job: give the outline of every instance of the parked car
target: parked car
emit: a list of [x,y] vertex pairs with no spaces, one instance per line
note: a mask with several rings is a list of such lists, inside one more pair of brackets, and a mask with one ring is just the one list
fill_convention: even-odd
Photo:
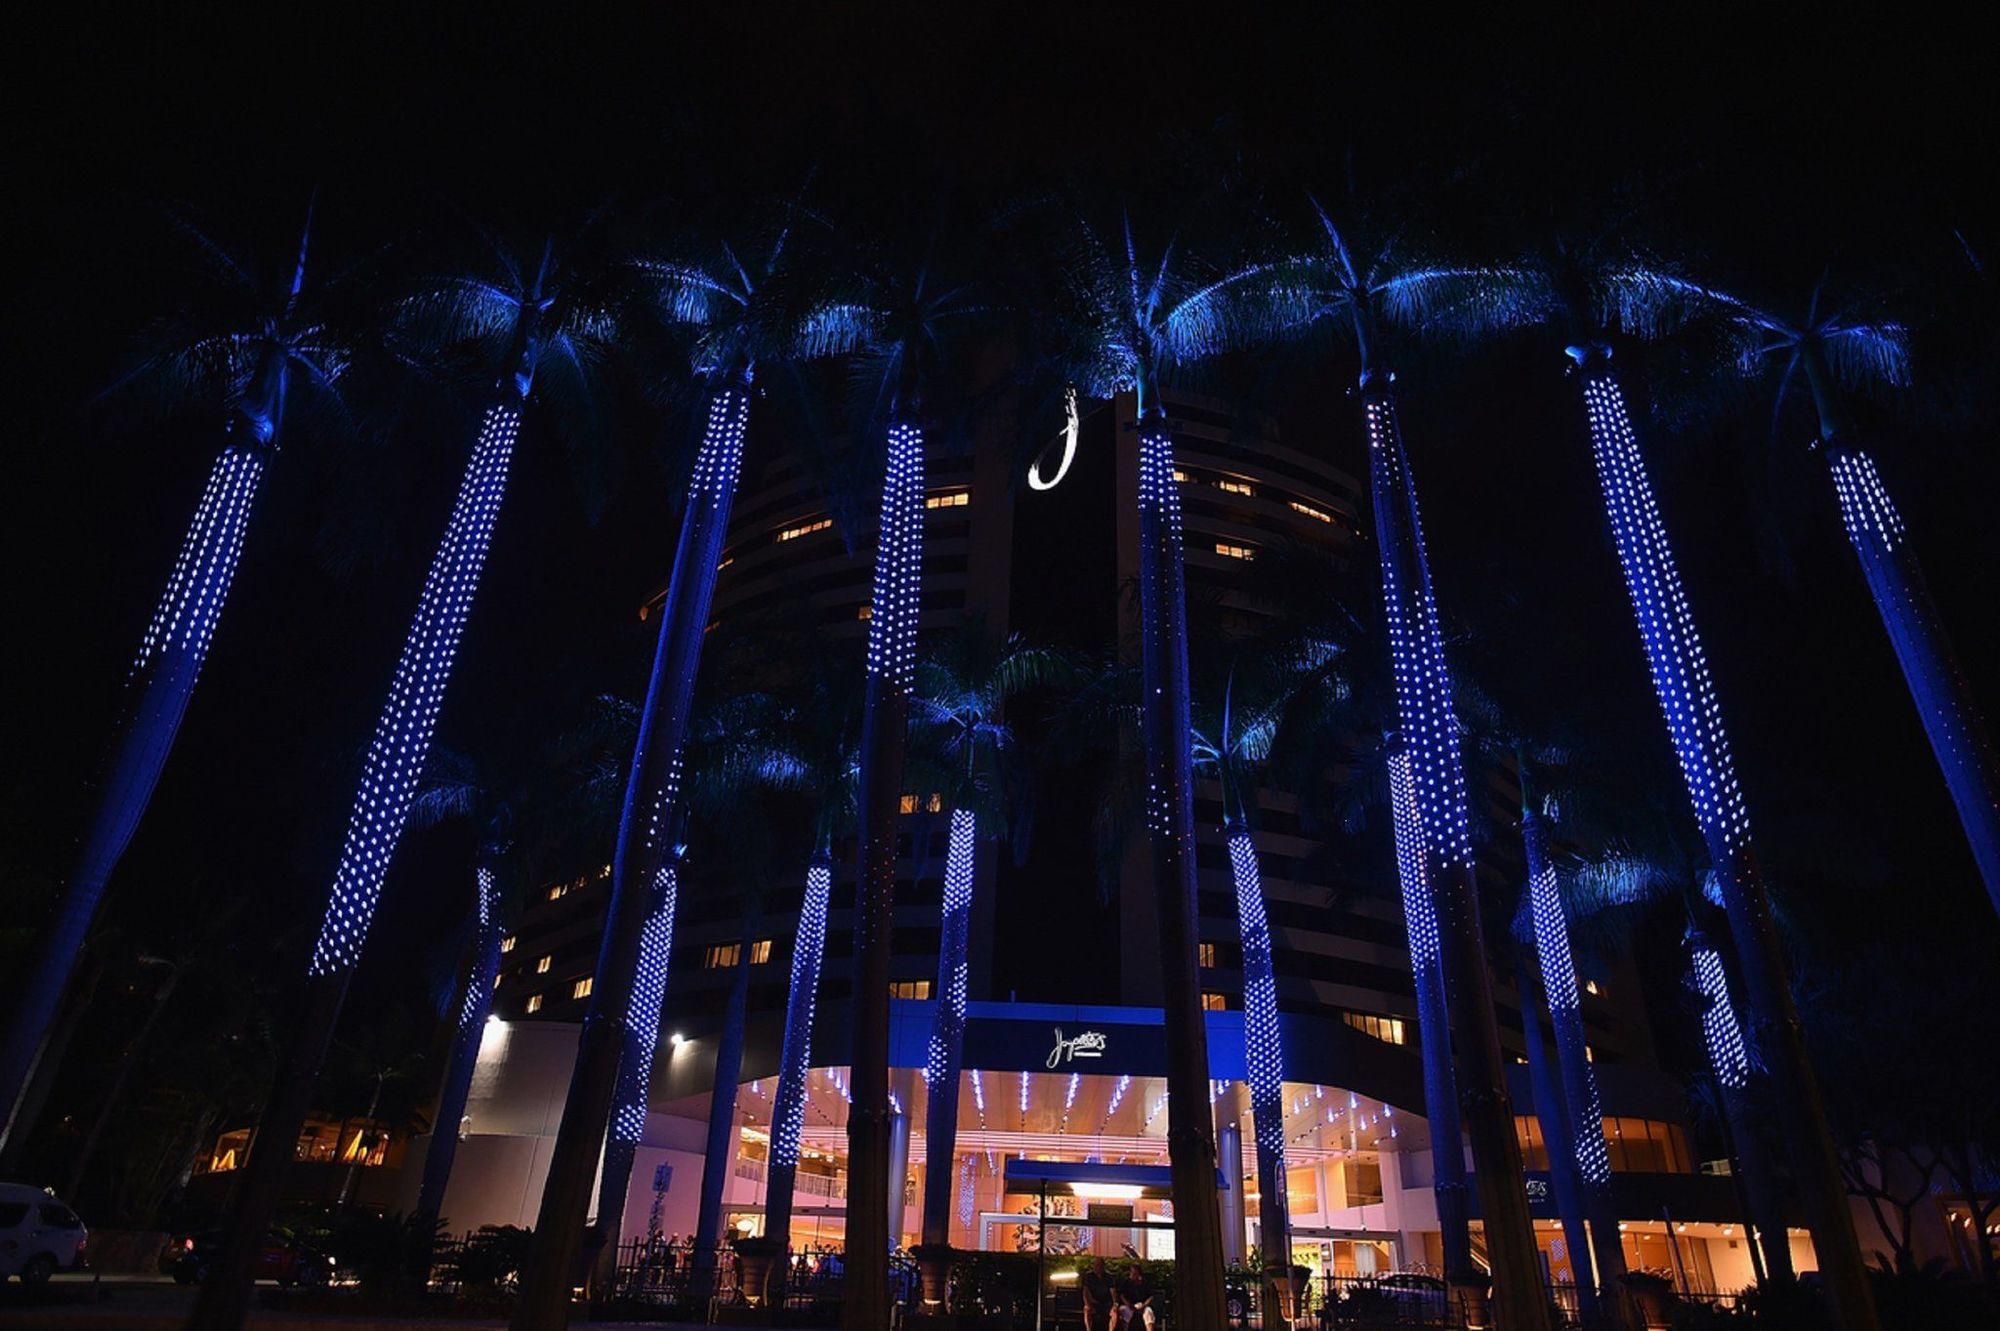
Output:
[[[288,1231],[272,1228],[257,1254],[252,1278],[274,1281],[283,1286],[317,1286],[326,1284],[332,1273],[334,1258]],[[224,1235],[220,1230],[172,1236],[158,1257],[157,1268],[181,1285],[204,1282],[220,1250]]]
[[0,1183],[0,1279],[17,1275],[24,1284],[41,1284],[58,1270],[76,1269],[84,1260],[88,1233],[76,1214],[49,1190],[22,1184]]

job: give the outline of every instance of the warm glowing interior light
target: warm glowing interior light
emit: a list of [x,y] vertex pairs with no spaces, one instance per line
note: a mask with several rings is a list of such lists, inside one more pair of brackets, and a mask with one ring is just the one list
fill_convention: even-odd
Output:
[[1143,1195],[1143,1189],[1140,1185],[1080,1182],[1070,1183],[1071,1194],[1079,1198],[1116,1201],[1137,1200]]

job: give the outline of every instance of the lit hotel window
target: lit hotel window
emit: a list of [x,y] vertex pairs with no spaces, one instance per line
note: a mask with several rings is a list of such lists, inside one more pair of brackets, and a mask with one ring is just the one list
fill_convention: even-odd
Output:
[[1255,558],[1255,552],[1253,548],[1241,545],[1222,542],[1217,542],[1214,547],[1217,554],[1227,557],[1242,560],[1251,560]]
[[537,1013],[542,1007],[542,996],[538,994],[529,996],[526,1002],[525,1011],[529,1014]]
[[904,814],[913,814],[920,811],[938,813],[942,811],[942,792],[932,792],[927,796],[912,794],[905,794],[900,797],[899,811]]
[[1201,967],[1211,968],[1217,965],[1217,953],[1216,944],[1212,942],[1203,942],[1198,945],[1198,962]]
[[554,901],[561,899],[569,890],[569,884],[557,884],[549,888],[547,892],[547,900]]
[[705,968],[722,968],[736,966],[740,957],[740,942],[709,945],[705,951],[703,964]]
[[734,556],[729,556],[722,559],[716,567],[718,572],[726,569],[734,563]]
[[594,977],[586,976],[576,980],[572,986],[571,995],[573,999],[581,999],[589,996],[593,989]]
[[1313,506],[1299,501],[1294,500],[1289,502],[1289,506],[1292,510],[1321,522],[1332,523],[1332,514]]
[[1173,473],[1173,477],[1176,482],[1183,483],[1188,483],[1191,479],[1189,474],[1183,470],[1176,468]]
[[1222,1011],[1227,1010],[1226,998],[1224,994],[1212,991],[1204,991],[1201,996],[1201,1005],[1204,1010],[1213,1011]]
[[765,964],[769,962],[774,940],[767,938],[754,941],[751,945],[750,963],[754,965]]
[[501,942],[499,951],[503,954],[510,953],[515,949],[517,939],[513,936],[506,936]]
[[1598,995],[1602,992],[1596,981],[1586,979],[1583,986],[1586,993],[1593,995]]
[[829,517],[820,517],[797,526],[781,529],[777,534],[777,541],[786,542],[829,528],[832,524]]
[[1401,1045],[1407,1042],[1405,1024],[1403,1019],[1349,1011],[1342,1014],[1347,1025],[1385,1042]]
[[969,506],[969,491],[959,490],[926,496],[925,509],[932,509]]
[[928,999],[931,995],[932,982],[926,978],[919,980],[902,980],[892,981],[889,986],[891,998],[919,1000]]
[[867,621],[872,619],[872,606],[864,603],[857,608],[857,619]]
[[1247,481],[1241,479],[1229,477],[1219,477],[1213,483],[1215,487],[1228,493],[1246,496],[1253,496],[1255,492],[1254,486]]
[[552,960],[552,955],[543,955],[537,959],[535,967],[535,973],[540,974],[548,973]]

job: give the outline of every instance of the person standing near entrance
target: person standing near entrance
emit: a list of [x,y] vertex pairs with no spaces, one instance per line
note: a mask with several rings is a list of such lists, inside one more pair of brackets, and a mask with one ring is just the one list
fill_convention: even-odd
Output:
[[1082,1284],[1085,1331],[1111,1331],[1112,1314],[1116,1293],[1113,1281],[1104,1259],[1100,1257],[1082,1275]]
[[1158,1317],[1152,1305],[1154,1294],[1140,1264],[1134,1261],[1129,1266],[1124,1280],[1120,1282],[1117,1291],[1118,1300],[1117,1315],[1120,1331],[1141,1331],[1133,1323],[1138,1322],[1144,1331],[1154,1331]]

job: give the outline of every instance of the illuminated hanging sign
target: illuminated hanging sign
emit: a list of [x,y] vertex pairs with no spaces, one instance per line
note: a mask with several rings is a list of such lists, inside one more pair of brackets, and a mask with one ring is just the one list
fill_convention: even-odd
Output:
[[1086,1030],[1073,1037],[1066,1038],[1061,1027],[1055,1027],[1055,1043],[1047,1057],[1045,1067],[1051,1070],[1080,1058],[1095,1059],[1103,1057],[1108,1045],[1108,1037],[1102,1031]]
[[1065,477],[1074,459],[1078,441],[1080,424],[1076,390],[1073,386],[1067,389],[1065,397],[1065,410],[1066,420],[1061,461],[1052,477],[1043,479],[1040,458],[1031,463],[1028,474],[1028,483],[1035,491],[1046,491],[1054,488]]

